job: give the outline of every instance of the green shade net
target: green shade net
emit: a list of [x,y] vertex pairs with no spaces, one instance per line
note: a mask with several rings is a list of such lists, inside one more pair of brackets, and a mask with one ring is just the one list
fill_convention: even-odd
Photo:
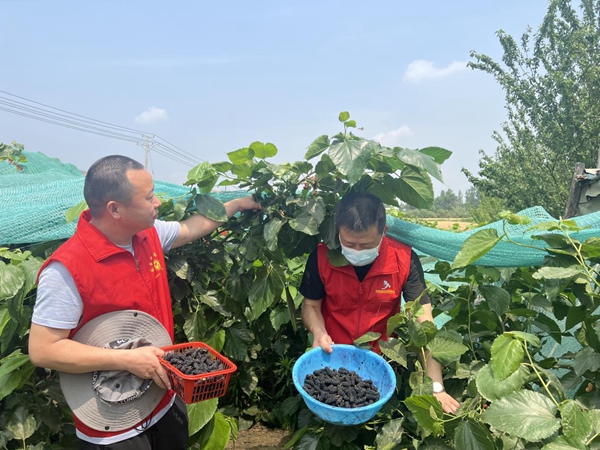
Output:
[[[40,153],[23,152],[28,161],[21,164],[22,170],[6,161],[0,162],[0,245],[36,243],[68,238],[75,232],[75,222],[67,223],[65,217],[67,210],[83,201],[83,189],[84,175],[74,166],[46,156]],[[388,216],[388,236],[410,245],[420,253],[451,262],[467,238],[480,229],[495,228],[502,235],[504,222],[498,221],[480,228],[458,233],[431,228]],[[540,233],[527,231],[534,224],[554,219],[542,207],[532,207],[518,213],[531,218],[531,223],[527,225],[507,225],[506,229],[511,239],[519,243],[539,248],[528,248],[516,246],[506,241],[502,241],[476,263],[480,265],[499,267],[540,266],[546,253],[543,251],[544,241],[532,240],[531,235]],[[600,235],[600,211],[574,218],[578,225],[587,229],[571,234],[573,238],[581,240]],[[188,187],[155,180],[155,192],[162,199],[174,199],[190,194]],[[240,191],[213,194],[222,202],[248,194]]]
[[[6,161],[0,161],[0,245],[29,244],[67,239],[75,232],[76,221],[67,223],[65,215],[68,210],[83,201],[84,174],[71,164],[65,164],[54,158],[50,158],[40,153],[23,152],[28,161],[20,164],[21,171],[14,165]],[[190,194],[190,187],[155,180],[155,194],[162,199],[174,199]],[[218,199],[224,202],[247,194],[247,192],[226,192],[215,194]]]

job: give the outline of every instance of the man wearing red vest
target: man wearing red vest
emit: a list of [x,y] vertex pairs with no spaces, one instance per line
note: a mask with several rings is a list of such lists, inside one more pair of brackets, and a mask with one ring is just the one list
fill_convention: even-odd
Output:
[[[338,232],[342,253],[350,264],[337,267],[331,264],[327,255],[328,247],[323,243],[309,256],[299,291],[305,297],[302,310],[302,318],[306,327],[314,336],[313,347],[321,346],[325,352],[332,352],[331,343],[352,344],[354,340],[371,331],[380,333],[383,340],[387,338],[387,320],[400,311],[401,294],[406,301],[420,300],[424,313],[416,319],[419,323],[428,320],[433,322],[430,297],[423,293],[425,285],[422,267],[417,256],[409,246],[385,237],[387,229],[385,208],[380,199],[372,194],[353,193],[343,197],[335,209],[335,225]],[[427,362],[428,376],[434,381],[434,394],[445,412],[454,412],[459,406],[458,402],[444,391],[441,365],[428,355]]]
[[[85,177],[84,196],[89,208],[80,217],[75,234],[46,261],[39,274],[37,296],[29,339],[29,356],[34,365],[71,373],[125,370],[142,379],[151,379],[159,386],[168,390],[151,415],[131,428],[112,432],[91,427],[74,417],[81,449],[146,449],[187,449],[187,416],[184,405],[179,405],[170,387],[168,377],[157,359],[165,352],[153,346],[142,346],[126,351],[85,345],[71,339],[80,328],[95,317],[112,311],[137,310],[150,314],[159,321],[173,338],[173,316],[163,251],[178,247],[211,233],[221,224],[198,214],[180,222],[157,221],[160,202],[155,195],[152,176],[140,163],[124,156],[114,155],[100,159],[91,166]],[[262,209],[250,196],[225,203],[228,218],[239,211]]]

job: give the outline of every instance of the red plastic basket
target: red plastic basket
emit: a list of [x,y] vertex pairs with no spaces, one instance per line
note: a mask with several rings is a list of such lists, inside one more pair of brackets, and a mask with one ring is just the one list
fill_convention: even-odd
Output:
[[222,370],[198,375],[188,375],[184,374],[168,362],[161,358],[160,361],[166,371],[174,391],[186,404],[190,404],[224,396],[227,390],[231,374],[237,370],[237,366],[225,357],[209,346],[201,342],[191,342],[163,347],[161,348],[166,352],[184,352],[191,349],[204,348],[215,358],[219,359],[226,368]]

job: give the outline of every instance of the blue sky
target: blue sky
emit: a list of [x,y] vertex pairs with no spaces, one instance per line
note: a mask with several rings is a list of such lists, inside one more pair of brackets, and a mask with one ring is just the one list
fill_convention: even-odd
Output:
[[[0,1],[0,16],[2,20],[0,90],[63,110],[124,127],[155,134],[202,161],[226,161],[226,153],[259,141],[274,143],[280,151],[274,162],[302,160],[307,146],[319,135],[339,132],[338,112],[346,109],[364,130],[356,133],[389,144],[415,149],[436,144],[454,152],[443,166],[445,185],[435,183],[436,193],[441,189],[465,190],[470,186],[460,169],[464,167],[477,172],[480,148],[493,155],[496,146],[491,137],[506,119],[503,91],[490,75],[466,68],[471,49],[499,60],[502,54],[495,32],[502,29],[518,39],[529,25],[536,30],[545,15],[547,0],[458,1],[253,1],[208,2],[188,1]],[[85,170],[100,156],[119,153],[144,161],[142,146],[37,121],[0,110],[0,142],[20,141],[28,151],[39,151]],[[149,168],[158,180],[183,183],[192,163],[184,164],[152,151]]]

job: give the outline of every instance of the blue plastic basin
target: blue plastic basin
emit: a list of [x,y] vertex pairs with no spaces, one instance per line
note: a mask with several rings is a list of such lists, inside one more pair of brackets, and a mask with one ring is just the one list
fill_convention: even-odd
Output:
[[[299,391],[307,406],[312,412],[324,421],[337,425],[357,425],[368,421],[375,416],[380,409],[390,398],[396,388],[396,378],[393,370],[387,361],[372,351],[361,349],[352,345],[334,344],[332,353],[328,354],[319,347],[311,350],[302,355],[294,365],[292,374],[295,387]],[[380,392],[380,399],[376,402],[366,406],[355,408],[346,408],[331,406],[318,401],[309,395],[303,388],[305,376],[325,367],[336,369],[342,367],[355,372],[364,380],[371,379]]]

